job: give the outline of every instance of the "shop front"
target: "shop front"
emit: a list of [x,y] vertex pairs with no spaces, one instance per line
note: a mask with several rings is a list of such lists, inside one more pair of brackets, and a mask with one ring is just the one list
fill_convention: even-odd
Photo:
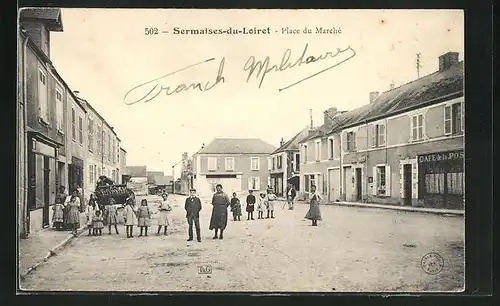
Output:
[[57,155],[57,149],[60,145],[36,133],[28,133],[28,199],[27,203],[29,212],[27,215],[27,233],[35,232],[44,228],[50,226],[50,206],[55,204],[55,200],[57,179],[56,163]]
[[423,202],[424,207],[435,208],[458,209],[464,209],[464,193],[465,187],[464,164],[464,150],[455,150],[451,151],[418,155],[419,177],[419,197]]
[[[71,163],[68,168],[69,169],[68,173],[69,175],[68,179],[69,187],[69,192],[74,192],[72,191],[78,188],[82,188],[82,193],[84,189],[84,175],[83,171],[84,167],[84,163],[82,159],[72,156],[71,161]],[[83,199],[83,193],[81,196],[82,196]]]

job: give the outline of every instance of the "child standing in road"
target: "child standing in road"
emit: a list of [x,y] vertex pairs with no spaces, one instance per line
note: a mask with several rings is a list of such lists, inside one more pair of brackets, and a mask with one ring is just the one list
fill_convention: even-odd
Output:
[[103,221],[103,217],[101,216],[101,212],[100,210],[96,210],[93,217],[92,216],[93,231],[93,235],[96,236],[101,236],[102,234],[102,230],[104,227]]
[[140,228],[140,232],[139,237],[143,236],[143,229],[145,233],[144,237],[145,236],[148,237],[148,228],[151,224],[150,225],[151,212],[148,206],[146,205],[148,204],[146,199],[142,199],[141,204],[141,205],[138,210],[137,214],[138,218],[138,225]]
[[53,206],[53,218],[52,216],[53,225],[56,229],[57,230],[61,230],[63,226],[64,220],[64,205],[56,198],[57,203]]
[[237,197],[237,195],[234,191],[233,196],[233,197],[231,200],[231,210],[233,214],[233,220],[236,221],[241,221],[240,216],[241,218],[241,205],[240,201]]
[[127,204],[125,207],[123,212],[124,216],[125,225],[126,225],[127,238],[132,238],[133,236],[133,228],[136,223],[136,212],[135,203],[132,197],[127,199]]
[[264,209],[266,206],[267,205],[266,200],[266,196],[264,193],[260,193],[259,202],[257,207],[258,215],[258,219],[263,219],[263,213]]
[[266,199],[267,201],[267,218],[268,220],[271,214],[271,218],[274,218],[273,211],[274,213],[274,203],[277,198],[272,189],[269,189],[267,195]]
[[163,225],[164,229],[164,235],[167,235],[167,228],[170,224],[169,218],[169,214],[172,209],[170,202],[168,198],[168,194],[166,192],[162,194],[162,202],[161,200],[158,210],[159,208],[159,213],[158,226],[157,235],[160,235],[161,228]]
[[246,210],[248,215],[247,220],[254,220],[253,216],[254,208],[256,200],[254,195],[252,193],[254,192],[251,190],[249,190],[249,194],[246,199],[247,207],[246,205]]

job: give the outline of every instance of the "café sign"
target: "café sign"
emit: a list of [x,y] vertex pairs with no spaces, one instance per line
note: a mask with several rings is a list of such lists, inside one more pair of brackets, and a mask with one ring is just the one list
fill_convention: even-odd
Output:
[[444,152],[436,153],[421,155],[418,156],[418,162],[420,163],[435,162],[453,160],[463,160],[464,158],[464,152],[460,150],[461,151],[456,151]]

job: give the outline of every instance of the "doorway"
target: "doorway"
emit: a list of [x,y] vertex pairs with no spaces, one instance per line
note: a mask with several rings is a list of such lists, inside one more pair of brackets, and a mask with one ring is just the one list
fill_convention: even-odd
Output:
[[340,198],[340,186],[339,182],[340,176],[340,169],[329,169],[328,172],[328,198],[329,202],[335,202],[339,200]]
[[360,201],[362,197],[362,169],[360,168],[356,168],[355,171],[356,190],[356,198],[355,196],[356,201]]
[[412,192],[412,165],[410,164],[406,164],[404,165],[403,166],[403,176],[404,196],[404,206],[411,206]]
[[43,164],[43,182],[44,198],[44,202],[42,216],[42,227],[45,228],[49,226],[50,225],[49,220],[49,207],[50,197],[49,199],[50,191],[50,174],[49,157],[45,156],[44,155]]
[[352,168],[350,167],[344,167],[343,177],[344,191],[343,196],[343,200],[348,201],[352,201],[353,186],[352,177]]

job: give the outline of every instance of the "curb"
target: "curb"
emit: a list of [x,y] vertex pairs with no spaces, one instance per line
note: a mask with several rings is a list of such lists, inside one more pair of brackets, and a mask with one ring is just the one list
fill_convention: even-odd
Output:
[[37,262],[32,266],[30,267],[23,273],[20,272],[20,279],[22,280],[33,271],[36,269],[45,262],[51,257],[55,255],[71,242],[73,239],[79,237],[81,233],[82,233],[88,228],[86,227],[81,227],[77,232],[76,236],[71,234],[60,243],[54,247],[50,249],[49,250],[47,254],[43,257],[43,259]]
[[449,215],[464,216],[464,210],[436,209],[423,208],[411,207],[406,207],[391,205],[369,204],[358,203],[344,202],[337,202],[333,203],[328,203],[324,205],[333,205],[340,206],[355,207],[372,208],[385,209],[412,212],[428,213],[435,214]]
[[[378,204],[370,204],[351,202],[329,202],[322,205],[330,205],[352,207],[375,208],[413,212],[427,213],[445,215],[464,216],[465,213],[464,210],[440,209],[424,208],[406,206],[402,206]],[[300,201],[295,201],[295,204],[299,203],[308,204],[303,201],[299,200]]]

